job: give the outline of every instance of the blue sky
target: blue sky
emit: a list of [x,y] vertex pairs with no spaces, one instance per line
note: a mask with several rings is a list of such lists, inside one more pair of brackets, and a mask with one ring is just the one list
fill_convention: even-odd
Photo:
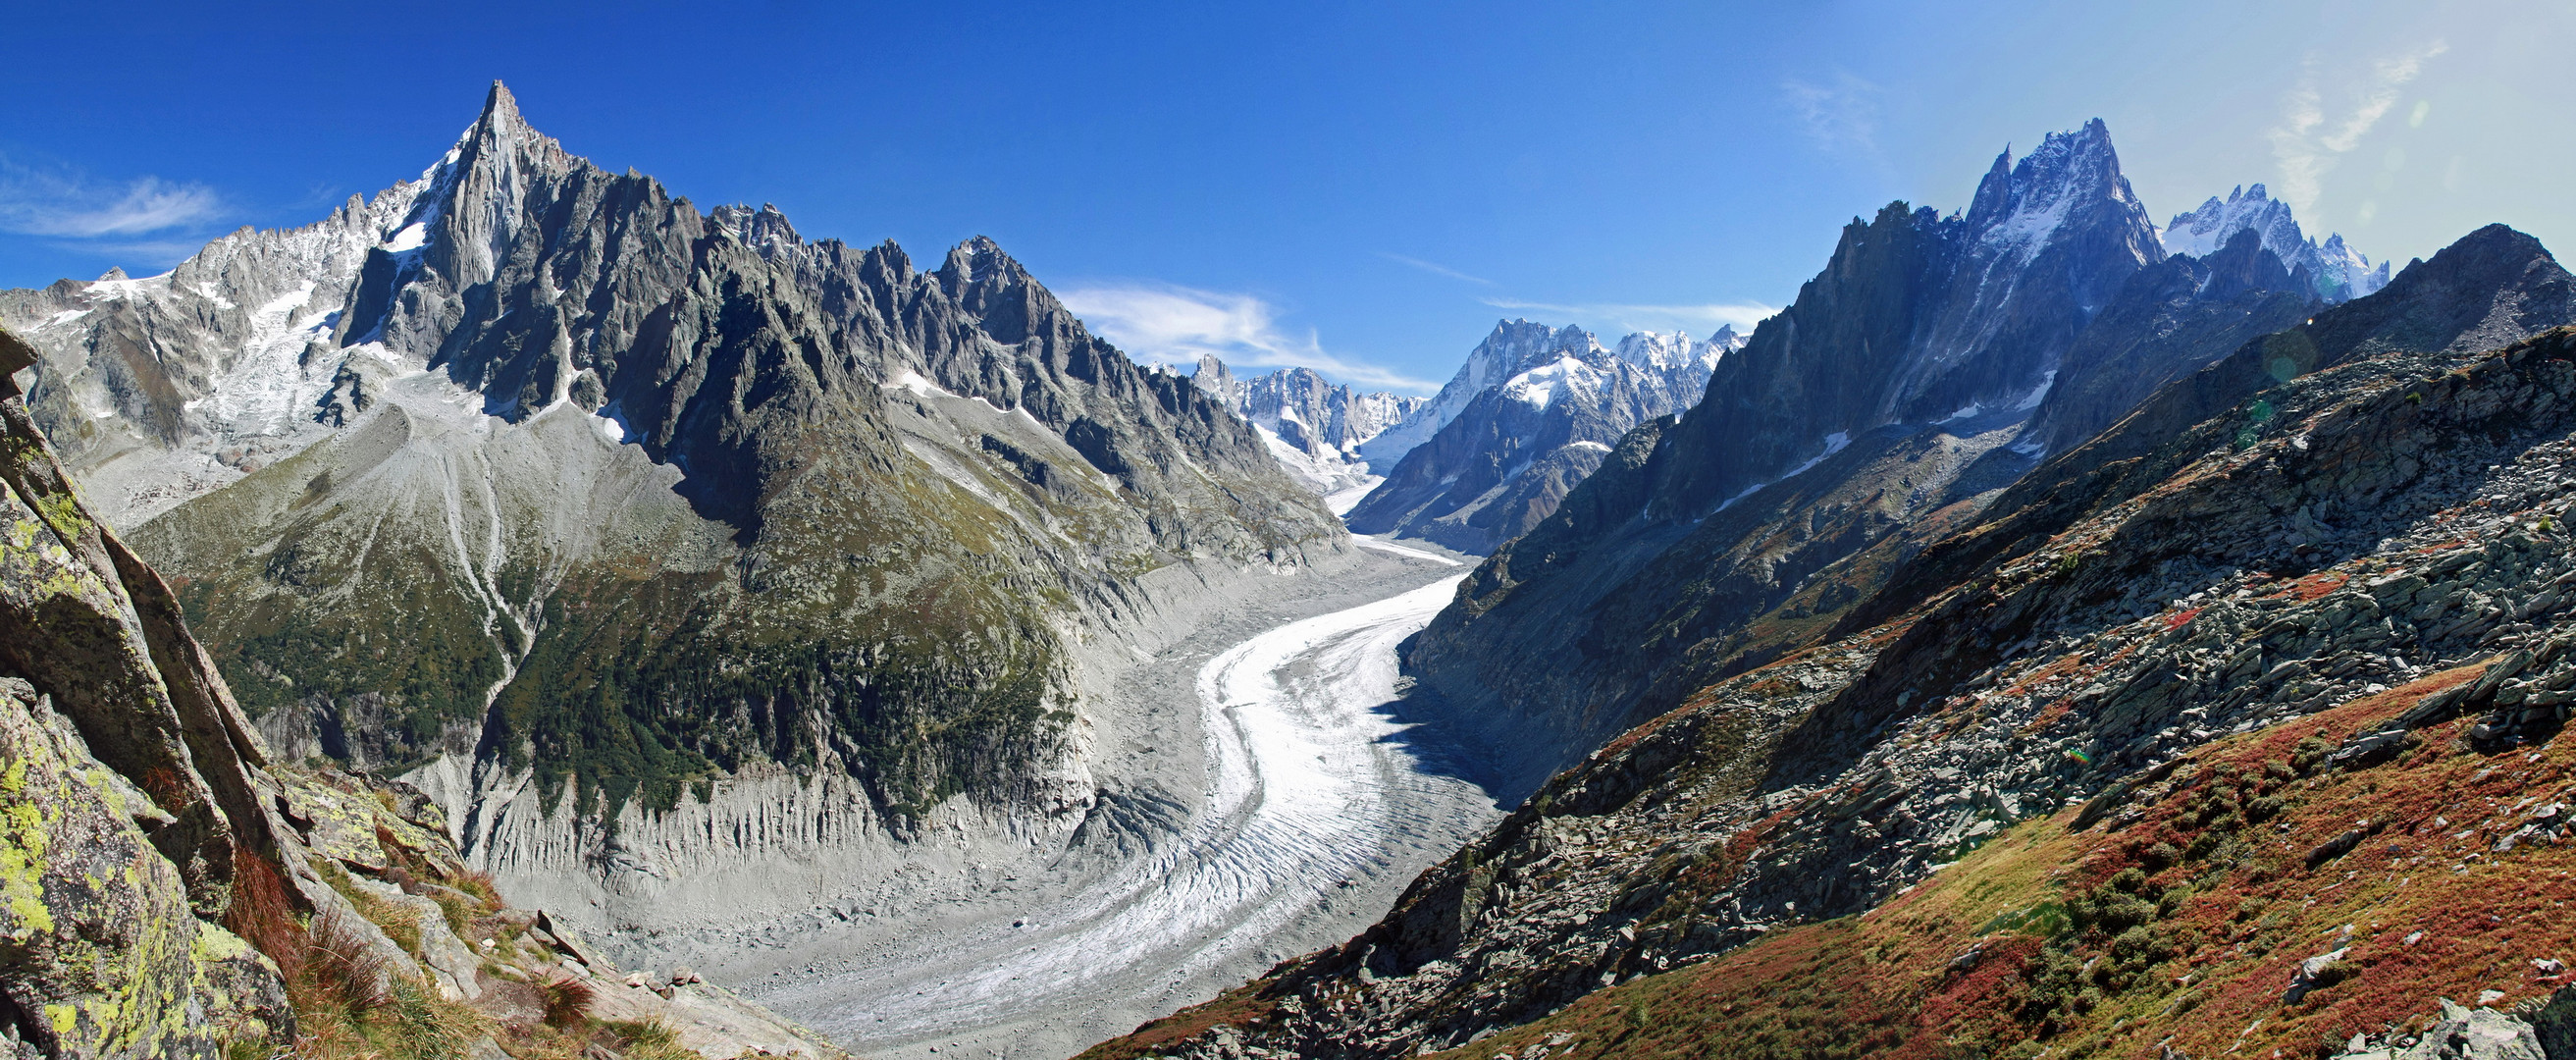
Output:
[[230,5],[56,4],[15,11],[13,60],[0,68],[13,120],[0,128],[0,286],[162,269],[222,230],[308,223],[342,199],[418,174],[472,121],[490,79],[507,80],[532,123],[605,167],[648,172],[699,204],[775,202],[810,237],[899,241],[923,262],[976,233],[994,236],[1095,325],[1142,357],[1181,361],[1212,348],[1238,364],[1309,363],[1345,380],[1427,393],[1503,315],[1583,325],[1610,337],[1639,328],[1706,332],[1785,303],[1824,262],[1841,224],[1892,199],[1958,208],[1997,151],[2103,116],[2139,193],[2160,221],[2238,183],[2266,182],[2316,236],[2335,230],[2372,258],[2423,256],[2488,220],[2514,224],[2558,248],[2576,247],[2576,128],[2562,58],[2576,50],[2576,3],[1893,4],[831,4],[778,0],[732,7],[656,4]]

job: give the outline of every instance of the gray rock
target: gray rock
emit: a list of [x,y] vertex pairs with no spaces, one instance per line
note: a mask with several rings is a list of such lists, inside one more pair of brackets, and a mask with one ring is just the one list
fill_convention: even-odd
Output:
[[2484,1008],[2471,1010],[2442,998],[2442,1019],[2420,1037],[2416,1044],[2395,1055],[2402,1060],[2550,1060],[2533,1026],[2518,1017]]

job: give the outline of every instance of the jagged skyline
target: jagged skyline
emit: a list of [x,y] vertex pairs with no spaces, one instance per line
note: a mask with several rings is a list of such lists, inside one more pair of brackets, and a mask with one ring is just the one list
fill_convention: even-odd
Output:
[[[1875,4],[1807,14],[1648,6],[1606,16],[1519,5],[1491,11],[844,13],[779,6],[726,18],[602,26],[566,14],[266,14],[256,19],[179,8],[32,12],[29,37],[54,42],[2,76],[27,105],[0,147],[0,284],[163,268],[222,230],[304,223],[350,193],[408,171],[455,134],[455,115],[496,76],[575,152],[659,176],[701,206],[776,201],[804,231],[864,245],[944,246],[987,233],[1046,273],[1090,317],[1119,306],[1180,312],[1186,343],[1210,344],[1234,365],[1314,364],[1339,380],[1374,387],[1437,379],[1496,318],[1524,316],[1622,335],[1634,329],[1707,334],[1793,297],[1807,262],[1835,231],[1893,197],[1946,210],[1965,205],[1971,172],[2096,115],[2107,121],[2159,223],[2239,184],[2266,182],[2316,236],[2339,232],[2375,261],[2426,255],[2462,230],[2499,220],[2566,242],[2566,208],[2512,172],[2550,171],[2575,141],[2542,103],[2547,65],[2532,60],[2572,39],[2568,14],[2452,4],[2429,9],[2367,4],[2257,10],[2171,4],[2148,12],[1998,12],[1965,18]],[[1173,316],[1100,324],[1141,356],[1163,359]],[[783,55],[751,82],[673,75],[713,56]]]

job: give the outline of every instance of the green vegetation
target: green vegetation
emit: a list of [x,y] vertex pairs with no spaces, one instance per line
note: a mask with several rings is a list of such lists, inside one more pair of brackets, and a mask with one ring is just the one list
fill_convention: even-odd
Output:
[[389,769],[399,771],[424,762],[446,725],[478,719],[488,690],[505,674],[499,648],[482,627],[482,612],[460,589],[434,577],[437,567],[421,556],[420,572],[411,577],[371,579],[382,595],[369,605],[369,622],[355,622],[289,594],[238,592],[211,578],[184,583],[177,595],[192,626],[223,629],[223,637],[209,637],[219,668],[230,676],[235,696],[253,717],[262,717],[318,694],[345,703],[371,691],[382,696]]
[[729,622],[705,580],[665,577],[641,583],[604,579],[565,585],[548,602],[544,635],[502,696],[489,734],[513,766],[535,768],[549,799],[578,779],[586,811],[608,810],[634,798],[653,809],[670,809],[698,782],[760,760],[813,769],[831,755],[858,776],[882,809],[897,822],[917,819],[937,803],[961,792],[1000,795],[1040,757],[1068,717],[1047,708],[1053,637],[1027,620],[961,628],[928,614],[906,616],[924,624],[905,631],[884,620],[829,638],[813,634],[760,641]]

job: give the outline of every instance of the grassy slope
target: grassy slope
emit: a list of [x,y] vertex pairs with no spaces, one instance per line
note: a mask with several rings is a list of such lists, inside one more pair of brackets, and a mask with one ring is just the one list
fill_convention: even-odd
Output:
[[[2505,992],[2504,1003],[2553,991],[2567,976],[2539,974],[2533,960],[2567,960],[2576,930],[2576,849],[2525,840],[2499,854],[2494,845],[2576,786],[2576,751],[2553,747],[2475,754],[2457,737],[2473,718],[2421,730],[2422,744],[2383,765],[2332,771],[2316,760],[2323,749],[2483,670],[2475,664],[2199,750],[2103,824],[2077,831],[2075,808],[2006,831],[1905,895],[1861,915],[1785,929],[1723,956],[1591,994],[1553,1016],[1442,1055],[1481,1058],[1545,1045],[1548,1057],[2159,1056],[2167,1046],[2194,1056],[2318,1056],[2352,1037],[2429,1017],[2433,996],[2473,986]],[[2301,962],[2336,949],[2350,927],[2338,981],[2285,1001]],[[2311,862],[2312,853],[2357,830],[2363,838],[2350,852]]]

